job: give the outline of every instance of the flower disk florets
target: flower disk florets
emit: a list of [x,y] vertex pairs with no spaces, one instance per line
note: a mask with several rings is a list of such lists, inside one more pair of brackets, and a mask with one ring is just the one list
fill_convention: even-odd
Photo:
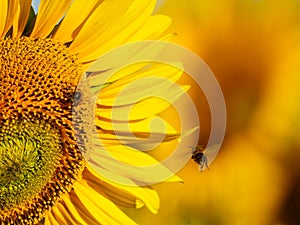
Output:
[[68,53],[67,47],[50,39],[33,39],[24,37],[17,39],[6,39],[0,41],[0,105],[1,109],[0,116],[0,221],[4,224],[26,224],[37,223],[43,219],[44,213],[50,207],[65,193],[70,190],[72,184],[80,175],[84,164],[82,156],[77,146],[72,125],[72,111],[73,97],[77,83],[81,73],[81,67],[76,58]]

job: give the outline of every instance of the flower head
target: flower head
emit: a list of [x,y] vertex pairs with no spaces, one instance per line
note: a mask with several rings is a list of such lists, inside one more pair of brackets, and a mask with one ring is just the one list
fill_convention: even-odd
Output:
[[[80,142],[75,134],[73,123],[72,107],[81,96],[76,93],[76,88],[83,74],[92,62],[109,50],[125,43],[147,39],[160,39],[170,24],[170,18],[163,16],[151,16],[156,1],[150,0],[131,0],[127,1],[115,0],[94,0],[90,1],[74,0],[41,0],[37,16],[31,8],[31,0],[0,1],[0,85],[0,140],[0,224],[135,224],[117,206],[141,208],[144,204],[153,212],[157,212],[159,201],[156,192],[150,187],[131,187],[109,181],[94,171],[86,162],[79,148]],[[133,79],[149,75],[152,70],[174,81],[180,77],[181,72],[166,66],[151,64],[150,65],[119,73],[110,85],[105,85],[97,103],[96,118],[97,131],[102,143],[122,161],[127,163],[132,159],[134,164],[152,163],[154,159],[144,153],[120,144],[111,125],[111,97],[117,95],[118,90]],[[166,107],[160,107],[152,98],[149,112],[141,113],[140,109],[131,122],[136,129],[134,134],[141,138],[147,137],[149,133],[147,126],[148,119]],[[132,183],[138,182],[130,177],[130,171],[123,171],[119,174],[114,174]],[[179,137],[171,127],[167,127],[168,134],[164,141]],[[83,138],[89,138],[83,129],[81,134]],[[141,94],[143,90],[139,90],[137,94]],[[108,170],[107,165],[101,165]]]

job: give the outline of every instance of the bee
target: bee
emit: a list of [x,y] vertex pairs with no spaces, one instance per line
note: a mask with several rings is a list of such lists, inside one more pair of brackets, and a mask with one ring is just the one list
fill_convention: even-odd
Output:
[[80,101],[82,96],[81,93],[82,92],[76,91],[74,94],[73,98],[74,100],[74,105],[77,106],[78,105]]
[[199,164],[201,172],[205,170],[206,169],[210,169],[209,166],[209,165],[214,159],[218,153],[219,150],[221,146],[220,144],[215,144],[208,146],[205,148],[202,147],[204,146],[197,146],[191,147],[193,146],[187,146],[193,150],[192,156],[191,158],[198,164]]
[[209,169],[207,156],[206,155],[206,149],[203,148],[203,146],[194,146],[196,147],[189,146],[192,150],[193,148],[193,153],[191,158],[198,164],[199,164],[201,172],[202,171],[206,170],[204,169]]

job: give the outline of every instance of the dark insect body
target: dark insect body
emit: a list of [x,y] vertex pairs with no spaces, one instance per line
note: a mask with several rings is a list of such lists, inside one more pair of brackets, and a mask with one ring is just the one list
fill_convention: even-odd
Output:
[[202,170],[203,172],[205,168],[209,169],[208,164],[207,156],[205,154],[205,149],[201,147],[197,146],[194,147],[188,146],[193,149],[193,153],[191,158],[198,164],[199,164],[201,172]]

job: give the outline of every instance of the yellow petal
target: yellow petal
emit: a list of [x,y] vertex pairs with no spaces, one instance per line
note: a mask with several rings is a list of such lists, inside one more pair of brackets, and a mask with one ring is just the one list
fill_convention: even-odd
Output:
[[73,222],[73,220],[69,220],[69,218],[68,217],[64,215],[64,213],[61,209],[61,207],[59,210],[58,205],[61,203],[56,203],[56,205],[51,209],[51,213],[55,219],[58,223],[58,224],[62,225],[75,224],[71,222]]
[[18,0],[9,0],[8,3],[8,9],[6,21],[5,26],[3,31],[3,35],[5,35],[11,27],[12,26],[15,19],[18,15],[17,12],[18,14]]
[[122,225],[120,224],[129,225],[135,225],[137,224],[133,221],[125,214],[113,203],[109,200],[88,186],[88,184],[82,181],[79,181],[74,184],[74,190],[81,202],[84,206],[93,216],[96,220],[100,222],[104,225]]
[[[110,31],[104,32],[98,37],[99,41],[94,43],[94,49],[98,49],[98,52],[92,51],[84,53],[88,55],[82,59],[85,61],[89,61],[97,58],[104,53],[116,47],[125,43],[129,43],[130,41],[141,40],[143,39],[132,39],[132,36],[135,36],[136,33],[142,33],[145,31],[140,28],[148,29],[148,27],[143,27],[147,20],[151,15],[156,1],[150,0],[141,1],[139,0],[135,0],[126,13],[126,15],[122,18],[121,22],[111,27],[112,29]],[[160,35],[166,30],[160,30]],[[101,49],[96,47],[101,46]],[[163,25],[164,20],[161,21]]]
[[51,224],[48,214],[45,218],[45,220],[44,225],[51,225]]
[[[79,59],[81,53],[85,51],[91,51],[91,46],[93,47],[93,51],[95,51],[94,44],[99,42],[99,37],[103,33],[107,32],[112,27],[120,21],[126,12],[130,5],[131,1],[112,0],[108,1],[105,1],[98,6],[87,20],[70,46],[70,50],[75,53],[79,53]],[[100,42],[97,48],[101,47]]]
[[132,133],[137,135],[140,133],[141,139],[143,136],[142,134],[147,134],[143,137],[148,137],[150,133],[155,134],[155,133],[160,134],[164,133],[165,134],[176,134],[177,132],[168,122],[164,121],[163,120],[164,124],[159,123],[161,118],[156,116],[152,116],[154,117],[149,117],[143,120],[135,121],[133,121],[129,123],[120,123],[113,121],[100,120],[102,119],[100,117],[96,118],[95,122],[98,127],[100,127],[104,134],[109,133],[114,134],[112,133],[117,132],[119,134],[123,133],[124,135],[128,133],[128,134]]
[[88,185],[100,194],[101,194],[109,199],[119,206],[130,208],[134,207],[135,208],[141,207],[145,204],[137,204],[137,199],[133,196],[113,186],[108,184],[102,180],[100,180],[96,178],[89,173],[85,172],[87,173],[84,173],[84,179],[87,181]]
[[[132,2],[132,5],[128,0],[128,4],[121,13],[111,12],[110,16],[116,18],[106,18],[108,19],[103,18],[104,23],[100,24],[98,22],[96,28],[92,23],[94,31],[93,33],[89,32],[91,28],[88,22],[83,27],[75,41],[71,46],[71,50],[72,50],[79,54],[79,58],[83,61],[89,61],[97,59],[100,56],[107,51],[113,48],[122,44],[127,43],[128,39],[135,33],[139,31],[138,30],[146,20],[151,14],[155,5],[155,0],[146,0],[144,1],[136,0]],[[124,1],[119,5],[124,5],[125,1]],[[91,21],[99,18],[91,18]]]
[[66,206],[63,201],[61,202],[57,202],[53,208],[51,209],[51,213],[54,217],[59,223],[61,225],[77,224],[86,225],[86,224],[81,218],[81,217],[76,214],[72,213],[71,209]]
[[100,185],[90,180],[89,179],[88,183],[93,189],[99,193],[104,193],[106,197],[112,201],[117,205],[122,207],[131,208],[140,208],[144,205],[141,201],[136,199],[132,196],[127,193],[124,192],[115,188],[110,187],[112,186],[107,185],[106,186],[104,182],[101,182],[104,184]]
[[[101,105],[98,105],[96,111],[96,115],[110,120],[123,121],[139,120],[147,118],[157,114],[163,111],[170,106],[189,89],[189,86],[184,86],[180,88],[174,87],[165,90],[159,85],[155,85],[148,90],[144,92],[143,91],[134,93],[129,95],[118,97],[118,101],[116,105],[112,107],[101,107]],[[149,94],[147,93],[151,91],[153,93],[157,93],[157,95],[161,95],[161,98],[157,97],[150,97],[145,99],[141,101],[134,102],[138,96],[143,96],[143,93]],[[112,104],[113,100],[114,99],[110,99],[111,103],[109,100],[103,99],[106,104]],[[159,89],[162,88],[162,90]]]
[[132,185],[132,183],[127,183],[126,177],[128,177],[135,182],[133,185],[138,186],[142,186],[146,184],[162,182],[175,175],[170,171],[163,165],[147,154],[124,145],[103,147],[95,145],[91,151],[89,151],[89,162],[93,169],[98,173],[120,184],[128,185]]
[[44,38],[48,36],[54,28],[57,23],[62,17],[69,6],[72,0],[41,0],[38,11],[38,14],[36,20],[35,25],[30,37],[35,38]]
[[8,2],[7,0],[3,0],[1,1],[0,2],[0,31],[1,37],[2,39],[5,35],[4,31],[7,18],[8,12]]
[[183,180],[179,177],[176,175],[173,176],[169,178],[165,181],[163,182],[176,182],[183,183]]
[[[140,65],[131,65],[113,75],[107,82],[111,83],[110,85],[101,90],[100,95],[100,100],[103,99],[113,98],[117,96],[120,91],[129,86],[133,86],[131,88],[132,92],[138,92],[139,90],[143,90],[156,84],[161,82],[161,77],[169,81],[175,82],[179,79],[182,74],[182,69],[178,68],[183,68],[182,64],[177,62],[170,62],[172,65],[165,64],[161,63],[149,64],[144,68],[135,67]],[[134,67],[139,70],[132,73],[127,72],[134,70],[129,67]],[[143,78],[151,78],[150,82],[145,83]],[[130,92],[127,89],[126,93]],[[136,83],[136,85],[132,84]],[[138,81],[141,80],[141,82]]]
[[60,224],[51,214],[48,216],[48,221],[46,222],[52,225],[60,225]]
[[[102,75],[102,79],[107,79],[106,77],[110,78],[113,73],[114,76],[116,71],[122,68],[122,73],[127,74],[133,73],[142,68],[141,65],[146,65],[140,62],[148,62],[152,61],[154,62],[161,61],[158,57],[162,54],[165,49],[171,44],[167,42],[171,36],[167,35],[158,40],[154,41],[143,41],[125,44],[108,52],[89,65],[87,71],[91,72],[95,72],[96,76],[95,77],[99,79],[97,75],[100,71]],[[90,77],[94,77],[92,73]],[[124,70],[124,66],[127,66]]]
[[65,207],[70,213],[73,217],[74,219],[75,217],[78,223],[79,224],[84,225],[88,225],[81,216],[78,212],[78,211],[74,205],[70,200],[70,196],[68,195],[66,195],[62,197],[62,202],[64,203],[62,203]]
[[85,206],[81,201],[73,189],[69,194],[70,198],[70,205],[73,205],[81,218],[89,225],[103,225],[102,221],[98,221],[92,214],[88,207],[87,209]]
[[150,39],[153,40],[161,38],[163,33],[169,28],[172,23],[172,20],[167,16],[161,15],[157,15],[149,18],[145,24],[141,27],[139,31],[132,35],[128,42],[132,42],[134,41]]
[[20,36],[24,30],[28,19],[31,7],[31,0],[19,0],[18,9],[17,7],[18,12],[18,16],[16,17],[13,25],[14,27],[14,32],[13,36],[16,37],[20,37]]
[[[133,196],[137,199],[136,203],[136,207],[138,208],[145,204],[148,209],[153,213],[157,213],[157,211],[159,207],[159,197],[156,191],[149,187],[129,186],[120,184],[113,182],[112,182],[104,177],[100,176],[96,171],[89,166],[87,166],[88,169],[86,173],[88,180],[92,180],[100,186],[103,187],[106,193],[111,192],[121,193],[123,192],[131,196]],[[133,181],[128,180],[127,178],[127,182],[134,184]]]
[[[130,120],[137,120],[146,118],[162,111],[168,107],[182,95],[186,92],[189,87],[187,86],[181,88],[174,83],[180,78],[182,71],[182,65],[178,63],[170,63],[173,65],[159,64],[150,65],[144,69],[139,68],[139,70],[127,75],[127,72],[132,71],[131,68],[126,68],[115,74],[112,78],[106,81],[113,82],[101,90],[97,103],[96,115],[99,115],[103,118],[118,120],[125,120],[130,111]],[[138,69],[135,64],[134,67]],[[97,76],[101,77],[101,74]],[[102,82],[106,82],[103,79]]]
[[173,141],[171,140],[176,140],[181,137],[180,136],[179,134],[169,134],[157,133],[149,135],[152,138],[148,138],[148,133],[146,134],[134,133],[137,137],[138,138],[134,138],[128,135],[120,133],[118,136],[114,134],[107,134],[103,133],[105,134],[99,134],[97,138],[101,138],[100,139],[103,145],[110,145],[114,146],[116,145],[120,145],[120,142],[126,145],[133,147],[133,148],[142,150],[147,149],[154,149],[159,143]]
[[58,28],[53,38],[61,42],[67,42],[72,41],[74,37],[72,35],[77,28],[87,19],[89,15],[93,10],[96,5],[96,4],[100,4],[103,0],[92,0],[86,1],[78,0],[74,0],[71,5],[66,15],[61,23]]
[[96,121],[97,126],[102,128],[98,132],[98,136],[95,135],[95,138],[100,138],[103,145],[120,145],[120,142],[125,145],[128,145],[137,149],[143,150],[146,149],[152,149],[156,147],[160,143],[169,141],[174,140],[180,137],[180,135],[170,124],[158,117],[152,117],[144,120],[135,122],[127,123],[118,123],[106,122],[99,120]]
[[[155,159],[149,155],[143,152],[123,145],[118,145],[120,146],[109,146],[104,148],[106,149],[94,149],[92,153],[100,157],[102,154],[105,159],[107,156],[101,152],[105,151],[109,152],[110,156],[111,157],[112,157],[119,162],[122,162],[128,165],[139,166],[149,166],[158,164],[159,162]],[[131,175],[127,172],[125,171],[123,172],[130,176]],[[142,170],[141,173],[143,173]]]

